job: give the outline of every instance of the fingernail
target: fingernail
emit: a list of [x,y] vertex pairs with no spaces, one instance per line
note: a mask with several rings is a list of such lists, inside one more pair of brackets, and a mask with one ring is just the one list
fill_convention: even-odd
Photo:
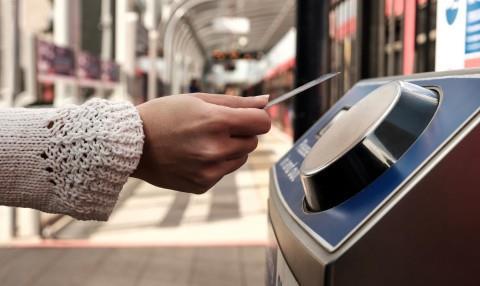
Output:
[[270,96],[269,94],[263,94],[265,95],[260,95],[256,97],[262,97],[267,99],[268,100]]

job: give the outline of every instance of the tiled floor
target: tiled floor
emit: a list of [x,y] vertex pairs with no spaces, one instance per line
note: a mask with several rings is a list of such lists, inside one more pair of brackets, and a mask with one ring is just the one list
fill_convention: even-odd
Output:
[[186,286],[207,285],[217,285],[246,286],[263,285],[265,266],[264,249],[260,247],[202,247],[198,248],[186,247],[171,247],[167,248],[102,248],[80,249],[76,248],[66,249],[61,248],[47,249],[30,248],[26,249],[0,249],[0,285],[31,286],[73,285],[90,286],[124,285],[129,286],[170,285]]

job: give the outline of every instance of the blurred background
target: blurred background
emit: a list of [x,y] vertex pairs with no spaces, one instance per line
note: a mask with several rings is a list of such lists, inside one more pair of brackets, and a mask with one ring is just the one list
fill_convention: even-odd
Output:
[[[0,244],[16,247],[0,258],[10,263],[0,271],[0,285],[52,285],[51,278],[62,274],[54,271],[55,267],[39,268],[30,275],[13,275],[10,270],[23,266],[26,260],[12,258],[21,256],[30,261],[38,260],[46,265],[63,264],[62,273],[80,285],[109,285],[113,284],[142,285],[262,285],[264,274],[264,248],[268,245],[267,210],[269,169],[302,133],[360,79],[478,66],[480,46],[476,18],[468,17],[457,8],[467,0],[438,1],[434,0],[329,0],[0,0],[0,106],[41,108],[81,103],[95,97],[117,100],[128,100],[136,104],[164,95],[195,92],[225,93],[234,96],[251,96],[268,93],[274,98],[327,72],[340,71],[341,75],[321,86],[311,90],[295,102],[290,100],[269,110],[275,125],[271,133],[261,138],[261,144],[244,168],[221,181],[212,191],[200,197],[158,189],[137,180],[129,181],[110,220],[105,223],[75,221],[69,217],[22,209],[0,207]],[[67,267],[71,261],[87,261],[111,276],[93,275],[87,284],[74,274],[74,267]],[[66,248],[70,251],[42,253],[41,248]],[[75,250],[88,248],[91,256]],[[105,261],[116,264],[115,271]]]

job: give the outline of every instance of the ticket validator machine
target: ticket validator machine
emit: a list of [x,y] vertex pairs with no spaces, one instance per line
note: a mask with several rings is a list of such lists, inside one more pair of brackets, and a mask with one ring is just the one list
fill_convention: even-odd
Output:
[[480,69],[456,72],[422,74],[410,77],[378,79],[359,82],[305,134],[285,156],[272,168],[269,201],[270,245],[267,256],[267,285],[333,285],[480,285]]

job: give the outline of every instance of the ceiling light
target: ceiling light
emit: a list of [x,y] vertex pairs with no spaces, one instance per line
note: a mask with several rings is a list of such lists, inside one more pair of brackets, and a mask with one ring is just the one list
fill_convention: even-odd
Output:
[[220,17],[215,19],[214,19],[212,23],[213,25],[213,29],[217,32],[223,33],[242,34],[247,34],[250,30],[250,21],[248,18],[236,17]]
[[248,45],[248,41],[249,42],[247,37],[245,36],[241,36],[238,40],[238,44],[242,47],[244,47]]

